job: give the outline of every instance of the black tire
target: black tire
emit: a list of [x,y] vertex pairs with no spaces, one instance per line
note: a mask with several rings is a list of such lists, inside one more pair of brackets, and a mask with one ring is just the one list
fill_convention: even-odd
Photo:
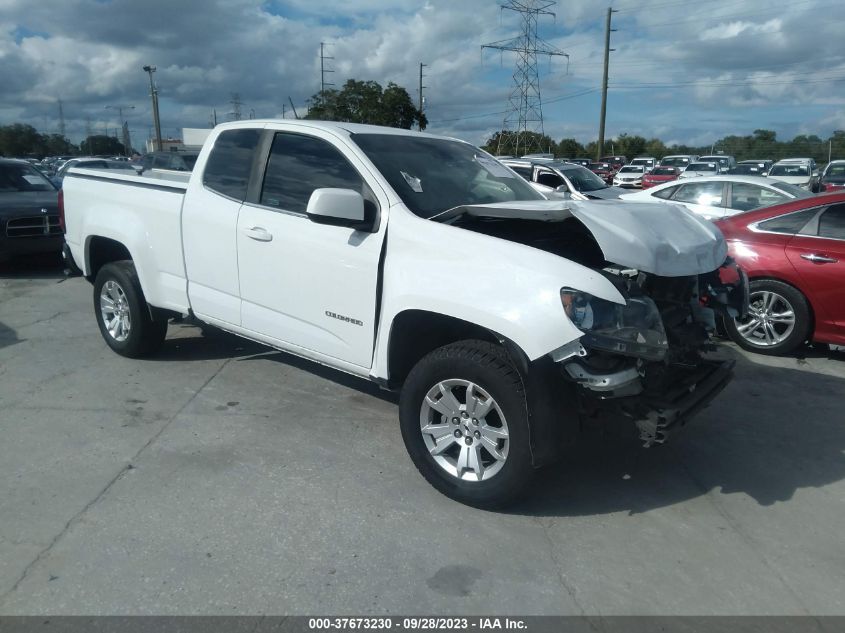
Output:
[[[167,320],[152,320],[133,262],[127,260],[105,264],[99,271],[94,282],[93,293],[95,316],[102,335],[107,345],[118,354],[132,358],[139,358],[153,354],[160,348],[165,338],[167,329]],[[124,340],[119,340],[109,332],[101,306],[101,294],[105,285],[110,282],[115,283],[125,297],[125,309],[128,309],[129,327]]]
[[[782,340],[774,344],[765,344],[762,339],[757,343],[743,335],[738,328],[742,325],[733,319],[724,319],[724,324],[728,337],[743,349],[767,355],[782,355],[794,352],[805,343],[810,334],[812,326],[812,318],[808,302],[802,293],[792,286],[779,281],[765,279],[750,281],[749,292],[754,304],[754,295],[765,292],[773,293],[779,297],[780,305],[788,304],[795,317],[794,325],[790,333]],[[743,322],[750,322],[751,316]]]
[[[426,480],[446,496],[468,505],[488,509],[499,508],[515,500],[522,492],[533,476],[526,402],[522,378],[500,346],[478,340],[466,340],[438,348],[420,360],[407,377],[400,395],[400,423],[403,439],[412,461]],[[508,434],[506,458],[493,475],[486,479],[469,481],[449,472],[435,460],[430,451],[421,428],[422,409],[426,394],[441,382],[454,379],[469,381],[488,394],[495,402],[505,419]],[[454,440],[450,449],[460,452],[470,437]],[[468,434],[477,429],[490,427],[471,427],[469,418],[466,425],[459,423],[455,428],[465,427]],[[492,453],[486,452],[483,441],[477,441],[484,457],[492,457]],[[492,412],[493,424],[498,414]]]

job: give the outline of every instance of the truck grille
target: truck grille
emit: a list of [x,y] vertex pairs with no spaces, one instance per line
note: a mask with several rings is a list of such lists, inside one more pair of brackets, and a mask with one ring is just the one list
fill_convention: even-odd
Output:
[[60,236],[62,232],[59,222],[58,215],[43,215],[41,216],[35,216],[11,219],[7,221],[6,228],[6,234],[8,238],[31,237],[49,237]]

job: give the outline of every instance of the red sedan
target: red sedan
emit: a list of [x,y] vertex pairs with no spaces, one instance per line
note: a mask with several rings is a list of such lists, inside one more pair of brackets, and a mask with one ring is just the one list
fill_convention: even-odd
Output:
[[831,193],[797,200],[736,215],[716,222],[727,240],[730,254],[746,271],[751,281],[749,314],[746,318],[726,321],[726,330],[731,339],[745,349],[772,355],[793,352],[806,341],[845,345],[845,193]]
[[670,167],[658,166],[644,176],[642,182],[642,188],[644,189],[671,181],[676,180],[681,172],[680,168]]

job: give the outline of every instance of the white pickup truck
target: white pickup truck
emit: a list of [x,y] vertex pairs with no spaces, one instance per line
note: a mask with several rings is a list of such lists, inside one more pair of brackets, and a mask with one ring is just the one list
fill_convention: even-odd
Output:
[[413,462],[429,482],[448,496],[481,507],[497,507],[515,498],[537,468],[556,458],[584,425],[622,418],[646,445],[658,443],[716,395],[731,378],[732,365],[703,358],[718,313],[735,315],[745,306],[743,276],[726,258],[726,244],[715,226],[674,205],[546,200],[518,175],[469,143],[410,131],[351,124],[304,121],[252,120],[218,126],[212,131],[189,177],[145,177],[75,169],[65,178],[60,209],[71,256],[94,287],[95,315],[105,342],[117,353],[135,358],[152,353],[162,345],[170,318],[183,315],[400,391],[399,416],[402,434]]

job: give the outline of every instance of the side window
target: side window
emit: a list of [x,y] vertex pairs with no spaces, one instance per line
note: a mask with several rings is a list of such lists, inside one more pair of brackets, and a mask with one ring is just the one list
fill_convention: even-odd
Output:
[[700,182],[681,185],[678,192],[671,198],[674,200],[688,203],[714,207],[721,206],[723,182]]
[[253,160],[254,151],[259,141],[261,130],[257,129],[237,129],[222,132],[217,139],[206,164],[203,176],[203,184],[211,190],[239,201],[245,200]]
[[678,187],[676,184],[676,186],[668,187],[664,189],[655,192],[651,194],[654,198],[655,197],[662,199],[669,199],[677,191]]
[[152,168],[154,156],[150,154],[146,154],[142,160],[142,166],[144,170],[148,170]]
[[164,155],[155,155],[153,162],[153,168],[160,169],[169,169],[169,157]]
[[845,240],[845,205],[841,204],[832,206],[825,210],[819,219],[818,236],[835,239]]
[[356,170],[339,151],[326,141],[317,138],[291,133],[277,133],[274,139],[267,166],[259,204],[305,214],[309,199],[315,189],[324,188],[337,188],[352,189],[364,194],[364,182]]
[[746,211],[786,201],[787,197],[781,193],[756,185],[738,182],[733,182],[732,187],[731,200],[728,207],[735,210]]
[[553,173],[549,172],[540,172],[537,177],[537,181],[538,183],[552,188],[556,188],[564,184],[563,179],[559,176]]
[[510,168],[524,179],[530,182],[532,176],[532,172],[531,168],[511,166]]
[[818,207],[776,217],[759,223],[757,226],[759,230],[778,233],[789,234],[794,234],[798,233],[815,217],[818,212]]

